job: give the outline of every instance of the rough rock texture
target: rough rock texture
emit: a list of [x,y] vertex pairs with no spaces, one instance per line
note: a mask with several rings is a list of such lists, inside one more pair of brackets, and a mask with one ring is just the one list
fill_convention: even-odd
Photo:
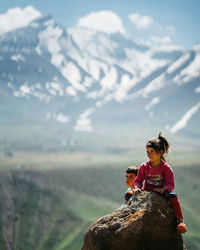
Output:
[[86,232],[84,238],[84,243],[81,250],[175,250],[184,249],[183,242],[181,234],[176,231],[176,223],[174,217],[172,208],[170,207],[170,203],[164,198],[152,193],[144,192],[141,193],[132,197],[127,204],[124,204],[118,209],[111,214],[104,216],[93,223]]

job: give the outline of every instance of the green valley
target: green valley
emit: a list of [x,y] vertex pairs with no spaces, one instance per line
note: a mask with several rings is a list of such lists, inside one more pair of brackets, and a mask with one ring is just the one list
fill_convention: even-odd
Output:
[[[1,190],[0,207],[1,214],[0,233],[0,249],[43,250],[49,249],[56,250],[78,250],[82,247],[84,233],[90,223],[96,219],[117,209],[124,200],[123,196],[126,189],[124,181],[124,172],[127,166],[133,164],[139,163],[131,161],[130,155],[104,155],[84,153],[73,153],[45,154],[21,152],[14,152],[13,157],[7,157],[1,154],[1,164],[0,186]],[[200,241],[199,235],[200,229],[199,209],[200,209],[199,191],[200,189],[199,184],[200,168],[196,165],[187,166],[175,165],[174,169],[176,181],[176,190],[181,201],[185,218],[188,228],[187,234],[183,236],[186,246],[190,249],[198,249]]]

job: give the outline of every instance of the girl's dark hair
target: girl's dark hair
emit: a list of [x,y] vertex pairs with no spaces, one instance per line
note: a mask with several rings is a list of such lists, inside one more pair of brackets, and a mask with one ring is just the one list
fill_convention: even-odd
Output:
[[126,171],[126,173],[131,173],[136,175],[137,177],[138,169],[139,169],[138,166],[129,166]]
[[167,154],[169,149],[170,145],[167,139],[163,136],[161,132],[160,132],[158,136],[158,138],[154,138],[149,140],[146,144],[146,147],[150,147],[154,149],[157,152],[161,152],[161,151],[163,152],[161,156],[161,159],[165,161],[166,161],[164,154]]

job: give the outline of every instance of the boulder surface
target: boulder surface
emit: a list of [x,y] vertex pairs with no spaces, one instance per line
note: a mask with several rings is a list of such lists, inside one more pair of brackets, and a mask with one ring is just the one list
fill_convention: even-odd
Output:
[[83,247],[82,245],[82,250],[180,250],[185,249],[181,234],[177,232],[176,226],[177,227],[172,208],[171,208],[168,200],[154,193],[144,191],[136,195],[131,197],[129,201],[111,214],[102,217],[91,224],[85,233]]

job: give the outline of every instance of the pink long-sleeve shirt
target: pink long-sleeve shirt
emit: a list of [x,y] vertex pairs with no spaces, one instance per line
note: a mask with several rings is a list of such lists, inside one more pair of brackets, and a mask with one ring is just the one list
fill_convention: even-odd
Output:
[[[142,188],[143,186],[143,189],[149,191],[153,191],[155,187],[156,188],[163,188],[163,186],[166,190],[171,191],[173,190],[175,185],[174,182],[174,178],[173,171],[169,165],[166,162],[162,161],[159,166],[154,168],[150,166],[150,161],[144,163],[140,166],[139,171],[134,183],[135,187]],[[143,181],[144,183],[144,188],[143,185]]]

